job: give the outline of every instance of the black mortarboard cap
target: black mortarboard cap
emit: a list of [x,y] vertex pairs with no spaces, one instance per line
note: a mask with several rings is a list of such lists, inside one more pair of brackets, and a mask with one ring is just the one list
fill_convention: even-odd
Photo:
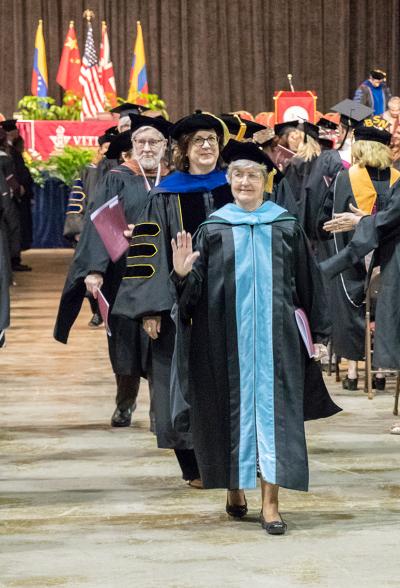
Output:
[[322,117],[317,123],[318,127],[329,130],[337,130],[338,126],[336,123],[326,118]]
[[111,135],[115,136],[115,135],[119,134],[118,127],[116,126],[112,126],[105,130],[104,134]]
[[173,123],[167,121],[164,117],[160,116],[155,117],[145,116],[130,113],[129,116],[131,120],[131,133],[136,130],[142,127],[146,126],[153,127],[159,131],[165,138],[169,137],[172,126],[173,128]]
[[127,102],[125,102],[110,110],[111,113],[117,113],[121,115],[119,116],[126,116],[131,113],[138,114],[140,114],[148,110],[149,110],[149,108],[145,106],[131,103]]
[[174,124],[171,130],[171,137],[176,140],[184,134],[188,134],[193,133],[199,130],[215,130],[218,136],[224,137],[224,142],[228,140],[228,130],[226,126],[217,116],[205,112],[197,111],[195,113],[182,118]]
[[369,73],[370,77],[377,80],[382,80],[386,79],[386,72],[383,71],[379,69],[371,69]]
[[110,143],[110,145],[105,155],[107,159],[119,159],[122,152],[126,152],[132,149],[132,142],[131,138],[132,132],[131,130],[127,130],[113,137]]
[[392,135],[386,130],[389,126],[389,122],[378,116],[374,117],[365,119],[359,126],[357,126],[354,132],[354,137],[355,141],[361,140],[366,141],[373,141],[381,143],[385,145],[390,145]]
[[366,118],[373,114],[373,109],[359,103],[353,100],[345,99],[332,107],[330,110],[337,112],[341,115],[340,119],[342,124],[351,127],[355,127]]
[[227,164],[240,159],[252,161],[266,166],[268,171],[272,171],[273,169],[277,169],[273,162],[263,150],[263,149],[252,142],[243,142],[230,139],[221,154],[223,159]]
[[293,121],[288,121],[281,123],[275,124],[274,127],[275,134],[279,136],[283,135],[289,128],[297,128],[299,124],[299,120],[291,120]]
[[10,132],[14,130],[18,130],[17,124],[16,126],[17,119],[8,119],[0,122],[0,126],[7,132]]
[[307,121],[304,121],[301,126],[304,133],[315,140],[318,141],[319,137],[319,128],[318,126]]
[[333,149],[334,143],[332,140],[327,137],[322,137],[320,136],[318,140],[318,141],[320,145],[323,150],[329,150]]
[[228,113],[219,115],[219,118],[225,123],[229,130],[230,134],[235,135],[235,139],[239,141],[238,136],[242,139],[246,138],[247,139],[251,138],[257,132],[265,129],[265,126],[250,120],[244,119],[238,115],[233,113]]
[[98,142],[99,146],[103,145],[104,143],[111,142],[115,135],[104,133],[104,134],[98,137]]

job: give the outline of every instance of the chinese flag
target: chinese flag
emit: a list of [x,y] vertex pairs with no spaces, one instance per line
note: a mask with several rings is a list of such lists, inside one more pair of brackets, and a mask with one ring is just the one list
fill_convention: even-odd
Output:
[[69,28],[64,44],[60,62],[56,78],[57,83],[64,88],[65,91],[68,91],[80,96],[82,95],[82,87],[79,78],[81,65],[81,61],[76,34],[74,27],[74,21],[70,21]]

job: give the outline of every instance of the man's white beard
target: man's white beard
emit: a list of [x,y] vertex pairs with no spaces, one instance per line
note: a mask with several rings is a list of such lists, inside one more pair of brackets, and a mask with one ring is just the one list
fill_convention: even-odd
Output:
[[157,157],[151,156],[153,157],[143,157],[139,159],[139,161],[142,166],[144,170],[152,170],[156,169],[159,163],[160,163],[161,157]]

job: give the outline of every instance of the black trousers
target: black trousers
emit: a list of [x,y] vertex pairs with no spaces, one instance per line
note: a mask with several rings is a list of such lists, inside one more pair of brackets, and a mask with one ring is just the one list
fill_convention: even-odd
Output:
[[[133,413],[136,408],[136,402],[140,385],[140,376],[134,375],[122,375],[116,374],[117,391],[116,398],[116,406],[122,411],[130,408]],[[150,431],[155,432],[155,420],[153,404],[153,387],[150,372],[148,375],[148,381],[150,397],[150,408],[149,412],[150,424]]]
[[185,480],[192,480],[197,479],[201,477],[199,471],[196,457],[193,449],[175,449],[175,454],[179,464],[182,471],[182,478]]

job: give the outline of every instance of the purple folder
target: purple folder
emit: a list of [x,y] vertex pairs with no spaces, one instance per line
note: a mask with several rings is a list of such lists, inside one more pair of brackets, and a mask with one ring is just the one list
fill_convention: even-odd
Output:
[[123,233],[128,227],[123,208],[117,194],[91,214],[90,217],[103,242],[112,261],[115,262],[129,249],[129,242]]
[[315,357],[315,350],[313,342],[309,323],[308,318],[304,310],[300,308],[295,309],[295,316],[298,328],[303,341],[307,350],[307,352],[310,358]]
[[98,289],[97,292],[97,298],[99,311],[104,323],[105,328],[108,335],[111,336],[111,333],[108,322],[109,312],[109,304],[100,289]]

